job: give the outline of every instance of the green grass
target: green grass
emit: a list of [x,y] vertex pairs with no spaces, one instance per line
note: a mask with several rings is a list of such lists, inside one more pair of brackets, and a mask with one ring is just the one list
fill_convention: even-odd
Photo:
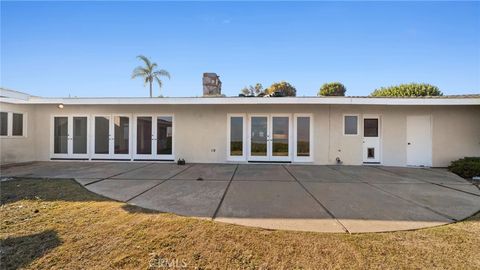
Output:
[[8,269],[18,268],[39,269],[131,269],[148,268],[151,262],[161,263],[161,258],[179,264],[185,263],[189,268],[206,269],[259,269],[296,269],[392,268],[399,269],[406,268],[469,269],[480,268],[480,257],[478,252],[480,244],[480,214],[460,223],[414,231],[370,234],[335,234],[263,230],[149,211],[95,195],[71,180],[47,180],[22,179],[0,183],[1,193],[0,215],[1,267]]

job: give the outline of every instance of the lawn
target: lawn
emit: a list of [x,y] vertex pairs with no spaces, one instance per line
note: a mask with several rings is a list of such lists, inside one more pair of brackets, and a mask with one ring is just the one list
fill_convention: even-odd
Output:
[[480,213],[463,222],[444,226],[407,232],[361,234],[338,234],[277,231],[245,227],[149,211],[107,199],[91,193],[72,180],[49,180],[19,179],[0,183],[1,193],[1,224],[0,231],[2,268],[57,269],[118,269],[161,268],[169,263],[173,266],[202,269],[220,268],[241,269],[260,269],[383,268],[448,268],[467,269],[480,268]]

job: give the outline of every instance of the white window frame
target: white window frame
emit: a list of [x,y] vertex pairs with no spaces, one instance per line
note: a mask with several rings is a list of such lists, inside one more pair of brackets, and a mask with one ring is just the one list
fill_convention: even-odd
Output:
[[[50,117],[50,159],[80,159],[82,160],[91,158],[91,143],[92,137],[91,130],[92,126],[90,122],[92,118],[87,114],[81,114],[69,113],[67,114],[51,114]],[[87,118],[87,153],[73,153],[73,117],[82,117]],[[67,143],[67,153],[54,153],[54,119],[57,117],[67,117],[67,132],[68,136]]]
[[[247,153],[246,155],[247,147],[247,116],[246,114],[242,114],[238,113],[240,114],[227,114],[227,145],[226,150],[227,150],[226,154],[228,162],[229,161],[246,161]],[[243,131],[242,138],[242,156],[232,156],[230,155],[231,145],[231,141],[230,143],[231,137],[231,118],[234,117],[242,117],[242,133]]]
[[[299,114],[294,114],[293,119],[294,117],[293,132],[294,136],[293,141],[293,156],[294,162],[313,162],[314,160],[314,135],[313,128],[314,130],[313,122],[314,124],[313,118],[313,114],[297,113]],[[297,156],[297,128],[298,118],[300,117],[309,117],[310,121],[309,122],[309,155],[310,156],[306,157],[301,156],[301,157]]]
[[[359,136],[360,132],[360,114],[343,114],[342,121],[343,123],[342,128],[342,132],[343,136]],[[345,118],[348,116],[353,116],[357,117],[357,130],[356,134],[346,134],[345,131]]]
[[[27,113],[22,111],[0,111],[6,113],[7,113],[7,135],[0,135],[0,137],[5,138],[13,138],[11,139],[18,138],[27,138],[27,122],[28,118],[27,117]],[[22,125],[23,130],[22,131],[22,135],[13,135],[13,114],[23,114]]]

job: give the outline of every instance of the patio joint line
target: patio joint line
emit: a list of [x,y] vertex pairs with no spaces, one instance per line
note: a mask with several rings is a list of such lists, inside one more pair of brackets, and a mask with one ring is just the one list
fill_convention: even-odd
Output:
[[225,198],[232,181],[233,181],[235,175],[239,166],[239,164],[237,164],[233,173],[222,196],[218,205],[212,217],[212,219],[213,221],[216,217]]
[[119,175],[130,172],[147,167],[148,166],[154,165],[153,163],[149,163],[144,166],[139,167],[131,169],[132,170],[123,171],[120,173],[113,175],[112,175],[108,177],[97,180],[84,185],[85,186],[91,185],[92,184],[97,183],[101,181],[109,179],[113,177],[119,176]]
[[435,213],[436,214],[444,217],[453,221],[458,221],[458,220],[454,218],[435,210],[427,206],[423,205],[411,200],[407,199],[395,194],[376,186],[366,182],[364,183],[374,188],[390,195],[397,198],[408,202],[416,205],[420,207]]
[[194,166],[195,165],[188,165],[187,167],[171,176],[166,179],[165,179],[159,183],[158,183],[138,194],[125,201],[126,203],[142,195],[156,187],[162,184],[176,176],[190,168]]
[[351,233],[346,227],[346,226],[337,219],[330,210],[329,210],[303,185],[291,172],[287,169],[285,165],[282,165],[282,167],[286,170],[288,174],[290,174],[297,183],[304,189],[306,193],[310,195],[327,213],[328,214],[344,229],[344,231],[350,234]]
[[[480,197],[480,195],[466,191],[457,189],[447,186],[444,185],[440,183],[436,183],[421,179],[415,178],[415,180],[421,181],[428,184],[431,184],[446,188],[472,195]],[[379,167],[373,167],[383,171],[392,173],[393,174],[400,177],[406,177],[397,173],[389,171]],[[465,180],[466,183],[457,182],[459,183],[457,184],[470,184],[475,187],[477,187],[473,184]],[[476,188],[480,189],[480,187],[478,187]],[[412,183],[410,184],[414,184],[416,183]],[[429,169],[428,171],[430,171]],[[454,182],[453,184],[455,184]]]

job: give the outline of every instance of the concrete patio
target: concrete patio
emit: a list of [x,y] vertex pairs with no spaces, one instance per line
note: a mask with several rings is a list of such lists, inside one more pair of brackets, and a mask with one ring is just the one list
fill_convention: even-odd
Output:
[[184,166],[168,163],[106,162],[37,162],[29,164],[1,169],[1,177],[72,178],[91,191],[112,199],[150,209],[223,222],[274,229],[326,232],[378,232],[415,229],[446,224],[467,218],[480,210],[480,190],[465,180],[443,169],[428,169],[373,166],[329,166],[262,164],[188,164]]

